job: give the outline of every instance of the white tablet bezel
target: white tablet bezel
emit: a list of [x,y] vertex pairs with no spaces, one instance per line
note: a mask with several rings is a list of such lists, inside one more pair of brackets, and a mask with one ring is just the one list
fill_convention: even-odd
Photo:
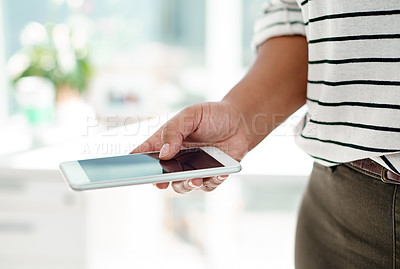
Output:
[[[123,179],[98,182],[91,182],[90,180],[81,166],[78,161],[63,162],[60,166],[60,168],[64,177],[69,185],[73,190],[83,190],[132,185],[151,183],[158,183],[202,177],[221,175],[239,172],[241,169],[240,163],[231,158],[231,157],[216,147],[199,147],[204,151],[223,165],[222,167],[203,169],[158,175]],[[151,154],[155,152],[147,152]],[[109,158],[114,158],[119,156],[111,157]]]

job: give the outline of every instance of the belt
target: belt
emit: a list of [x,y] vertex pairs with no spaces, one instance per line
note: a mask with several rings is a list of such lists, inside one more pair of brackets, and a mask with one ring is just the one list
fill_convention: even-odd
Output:
[[378,163],[368,158],[360,160],[359,160],[347,163],[349,165],[360,169],[368,172],[379,177],[383,182],[393,184],[399,184],[400,186],[400,175],[397,174],[387,169]]

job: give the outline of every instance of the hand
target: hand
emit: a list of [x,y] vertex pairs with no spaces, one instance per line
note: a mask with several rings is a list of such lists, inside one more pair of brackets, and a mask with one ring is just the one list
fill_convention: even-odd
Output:
[[[138,153],[156,151],[160,151],[160,160],[166,160],[172,159],[179,151],[183,147],[190,147],[213,146],[219,148],[239,162],[249,150],[249,143],[244,118],[232,105],[227,102],[219,102],[217,103],[204,103],[191,106],[183,110],[173,118],[166,123],[146,141],[130,153]],[[199,178],[189,180],[172,182],[172,188],[178,193],[186,193],[192,191],[193,189],[200,188],[205,191],[212,191],[225,180],[228,176],[215,176],[217,177]],[[170,183],[159,183],[155,185],[161,189],[166,189]]]
[[[305,104],[307,87],[308,55],[307,42],[304,36],[283,36],[269,39],[257,48],[258,56],[246,76],[218,103],[205,103],[192,106],[185,109],[159,129],[156,133],[131,153],[155,151],[160,151],[160,159],[168,160],[174,157],[182,147],[211,146],[217,147],[238,161],[242,159],[246,153],[259,143],[279,124],[295,111]],[[211,191],[224,181],[227,176],[201,179],[195,179],[171,183],[173,188],[177,193],[185,193],[199,187],[205,191]],[[168,187],[169,183],[161,183],[156,186],[163,190]]]

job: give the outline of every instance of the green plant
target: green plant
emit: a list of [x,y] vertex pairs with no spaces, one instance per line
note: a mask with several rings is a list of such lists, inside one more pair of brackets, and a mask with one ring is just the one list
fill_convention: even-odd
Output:
[[14,55],[10,60],[9,65],[12,69],[11,80],[15,83],[23,77],[34,76],[38,76],[46,78],[53,82],[56,89],[66,86],[78,90],[80,94],[85,91],[92,71],[88,56],[88,51],[85,40],[86,36],[81,31],[78,35],[75,30],[63,24],[59,24],[47,23],[45,26],[35,22],[27,25],[21,35],[23,48]]

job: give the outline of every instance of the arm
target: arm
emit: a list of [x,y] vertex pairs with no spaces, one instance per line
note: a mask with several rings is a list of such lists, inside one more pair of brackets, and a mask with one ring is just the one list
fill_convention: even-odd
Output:
[[[173,158],[179,151],[181,147],[212,146],[218,147],[235,159],[239,161],[274,129],[290,115],[305,103],[306,97],[308,54],[307,43],[304,37],[305,31],[300,10],[294,0],[270,0],[264,7],[263,15],[257,22],[255,26],[255,33],[252,45],[258,48],[258,55],[256,60],[246,76],[218,103],[203,103],[186,108],[170,120],[146,141],[131,153],[154,151],[160,151],[160,159],[167,160]],[[224,181],[225,176],[173,182],[172,187],[177,193],[186,193],[198,187],[205,191],[211,191]],[[156,186],[161,189],[166,189],[170,183],[161,183]]]
[[308,62],[308,52],[306,39],[301,36],[284,36],[270,39],[258,47],[258,55],[256,60],[247,74],[225,97],[222,101],[230,104],[236,108],[245,118],[249,133],[249,151],[253,148],[271,132],[276,127],[305,103],[306,99],[307,76]]
[[[258,56],[254,64],[248,73],[226,96],[220,103],[203,103],[186,108],[170,120],[146,141],[131,153],[137,153],[161,150],[160,159],[167,160],[173,158],[179,151],[181,147],[192,147],[209,145],[218,147],[235,159],[239,161],[280,123],[305,103],[306,97],[307,71],[307,44],[304,37],[296,36],[271,38],[260,46]],[[173,189],[179,193],[186,193],[200,186],[205,191],[211,191],[225,180],[227,176],[193,180],[172,182]],[[168,187],[169,183],[161,183],[156,186],[163,190]]]

